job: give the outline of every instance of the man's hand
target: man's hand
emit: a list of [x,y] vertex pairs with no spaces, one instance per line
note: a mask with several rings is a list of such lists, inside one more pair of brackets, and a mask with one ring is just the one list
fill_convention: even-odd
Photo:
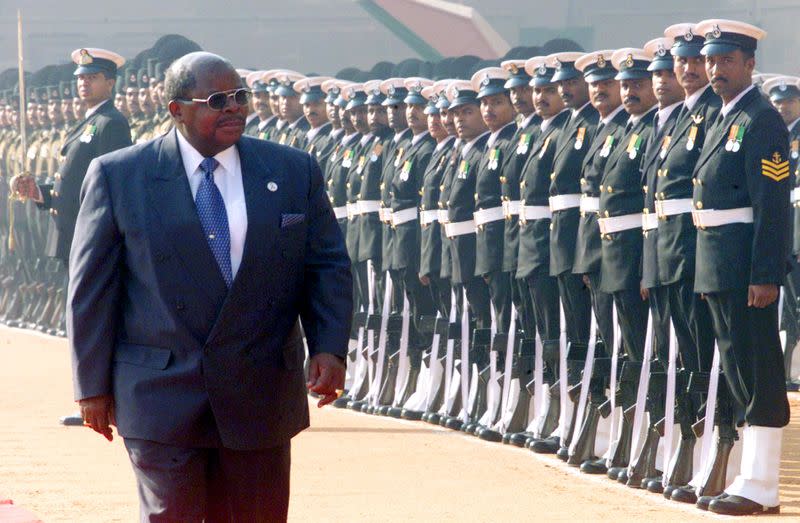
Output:
[[336,400],[338,396],[337,389],[341,389],[344,387],[346,367],[342,360],[331,354],[325,353],[319,353],[311,358],[309,368],[309,378],[307,384],[309,391],[319,394],[322,397],[318,403],[318,407],[322,407]]
[[760,285],[750,285],[748,289],[748,306],[758,308],[762,308],[766,307],[774,302],[778,299],[779,293],[778,286],[774,284],[764,284]]
[[33,176],[29,175],[16,175],[10,181],[10,189],[14,197],[24,200],[28,200],[29,199],[39,203],[43,202],[43,196]]
[[113,440],[113,435],[111,425],[116,426],[113,397],[110,395],[103,395],[79,400],[80,411],[85,425],[90,427],[95,431],[104,436],[109,442]]
[[426,287],[430,285],[430,279],[428,276],[424,275],[420,275],[419,278],[420,281],[423,286],[427,286]]
[[644,287],[640,285],[640,295],[643,301],[648,301],[650,296],[649,289]]

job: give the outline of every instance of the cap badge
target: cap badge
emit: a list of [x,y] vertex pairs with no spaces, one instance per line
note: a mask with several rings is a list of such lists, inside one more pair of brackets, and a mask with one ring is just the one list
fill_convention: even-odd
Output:
[[562,67],[563,64],[562,63],[559,59],[556,58],[555,63],[556,61],[555,68],[556,70],[560,71]]
[[[372,89],[371,91],[371,95],[374,96],[379,96],[381,93],[380,89],[376,87],[377,88]],[[389,89],[390,93],[391,95],[392,93],[393,87]]]
[[785,80],[781,80],[779,87],[779,88],[781,91],[785,91],[787,90],[787,86]]
[[340,93],[340,89],[337,87],[335,86],[329,89],[329,93],[333,95],[337,95]]
[[422,90],[423,86],[422,86],[421,82],[417,81],[414,85],[411,86],[411,90],[416,93],[418,93]]
[[633,55],[632,54],[628,54],[626,59],[625,62],[625,66],[629,68],[632,67],[633,67],[634,63]]
[[93,63],[93,58],[86,49],[82,49],[80,50],[79,65],[88,65],[92,63]]
[[488,73],[487,73],[481,83],[482,86],[487,86],[490,84],[491,80],[491,79]]
[[596,64],[598,68],[605,68],[607,64],[605,58],[602,54],[598,56]]
[[346,94],[348,98],[353,98],[355,95],[355,89],[351,87],[350,89],[349,87],[346,93]]
[[720,37],[722,33],[720,28],[718,24],[713,25],[712,33],[712,37],[716,39],[716,38],[720,38]]
[[685,41],[690,42],[694,37],[694,35],[691,29],[692,28],[687,28],[686,32],[684,33],[683,37]]
[[389,86],[389,87],[387,90],[387,91],[390,96],[394,96],[396,92],[396,88],[393,86]]
[[545,64],[543,64],[538,68],[537,73],[542,76],[546,74],[547,72],[547,68]]
[[519,73],[519,68],[515,63],[511,63],[509,66],[509,71],[510,69],[511,74],[516,75]]
[[658,56],[663,57],[666,55],[667,51],[663,44],[659,42],[658,47],[656,53]]
[[302,90],[303,92],[307,94],[311,92],[311,86],[307,85],[305,85]]

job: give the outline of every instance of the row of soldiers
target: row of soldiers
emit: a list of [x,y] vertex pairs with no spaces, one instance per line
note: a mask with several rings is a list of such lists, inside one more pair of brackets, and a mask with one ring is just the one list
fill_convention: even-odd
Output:
[[[2,184],[3,189],[0,199],[3,219],[0,225],[0,267],[2,291],[0,298],[0,321],[9,326],[34,329],[54,335],[65,336],[66,264],[71,236],[63,235],[48,255],[48,229],[55,226],[52,219],[59,210],[51,207],[44,212],[34,201],[8,201],[8,184]],[[0,91],[0,168],[5,181],[22,172],[33,175],[40,186],[49,187],[63,180],[60,171],[65,171],[65,145],[67,138],[86,126],[86,104],[79,95],[77,83],[70,68],[67,76],[49,85],[29,85],[26,89],[24,120],[26,124],[26,147],[24,151],[20,132],[19,97],[18,89]],[[163,96],[163,65],[150,58],[148,68],[117,77],[114,105],[130,122],[130,142],[141,143],[170,130],[171,123]],[[85,133],[78,139],[89,140],[90,133]],[[58,198],[58,190],[47,197]]]
[[429,422],[557,456],[580,469],[725,515],[779,511],[778,486],[781,428],[788,423],[785,374],[778,332],[778,286],[784,284],[790,327],[786,371],[796,339],[796,290],[786,280],[791,229],[789,192],[800,149],[800,91],[795,77],[774,77],[763,83],[754,73],[756,45],[765,32],[748,24],[723,19],[673,25],[641,48],[537,56],[479,70],[469,79],[394,78],[357,83],[281,70],[241,72],[253,94],[248,134],[305,150],[318,160],[351,258],[357,302],[347,390],[336,406]]

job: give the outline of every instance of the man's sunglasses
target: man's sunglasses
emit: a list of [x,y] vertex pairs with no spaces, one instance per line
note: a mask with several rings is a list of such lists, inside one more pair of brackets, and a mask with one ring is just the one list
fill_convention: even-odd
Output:
[[233,98],[234,102],[239,106],[247,105],[250,101],[251,91],[245,88],[241,88],[233,90],[213,93],[204,99],[195,98],[187,99],[176,99],[176,101],[184,103],[206,103],[210,109],[216,111],[220,111],[224,109],[227,104],[228,98]]

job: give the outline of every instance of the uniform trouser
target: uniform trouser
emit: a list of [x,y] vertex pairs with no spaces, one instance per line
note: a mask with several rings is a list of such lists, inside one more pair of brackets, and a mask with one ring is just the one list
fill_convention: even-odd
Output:
[[599,290],[600,284],[600,277],[599,273],[590,273],[585,275],[588,279],[588,284],[591,294],[591,303],[596,319],[598,332],[605,345],[606,350],[610,355],[613,348],[614,338],[613,311],[613,299],[612,295]]
[[535,324],[542,342],[558,340],[560,336],[560,317],[558,280],[554,277],[550,276],[548,271],[545,267],[541,267],[528,276],[526,280],[534,310]]
[[489,288],[484,280],[478,277],[474,277],[466,282],[452,284],[456,291],[456,299],[458,318],[460,319],[463,309],[462,304],[463,300],[462,296],[464,290],[466,292],[472,319],[474,317],[476,324],[476,328],[491,328],[491,320]]
[[711,327],[712,322],[707,301],[693,291],[693,281],[689,279],[684,279],[664,287],[667,291],[669,302],[669,311],[675,331],[677,346],[681,361],[679,366],[688,371],[699,371],[706,372],[710,370],[713,357],[714,343],[714,333]]
[[621,336],[625,353],[631,361],[638,362],[643,361],[644,349],[646,334],[648,307],[648,302],[642,299],[639,288],[635,289],[627,289],[613,292],[613,300],[616,307]]
[[423,340],[420,335],[420,318],[424,315],[429,316],[435,314],[434,310],[433,300],[420,281],[416,270],[410,270],[407,268],[397,270],[398,280],[402,286],[401,289],[408,300],[411,319],[411,326],[409,338],[410,346],[420,348],[430,343],[430,340]]
[[433,276],[429,276],[429,284],[426,288],[432,302],[436,311],[438,311],[442,318],[449,319],[451,304],[451,289],[450,280]]
[[368,310],[369,300],[368,271],[367,262],[352,261],[351,264],[351,269],[353,276],[355,304],[354,305],[354,310],[359,311],[362,307],[365,312]]
[[784,353],[784,365],[786,373],[786,380],[790,381],[794,378],[791,374],[792,360],[795,347],[798,341],[798,330],[800,327],[800,316],[798,313],[798,298],[800,295],[800,264],[798,264],[796,258],[792,255],[791,260],[792,271],[787,275],[786,282],[784,286],[784,293],[782,323],[781,328],[786,331],[786,343]]
[[567,271],[557,275],[560,300],[564,310],[567,338],[569,342],[586,343],[588,342],[592,309],[592,293],[584,283],[581,276]]
[[518,319],[517,326],[525,332],[525,337],[533,338],[536,331],[536,326],[535,313],[527,280],[524,278],[517,279],[515,271],[510,273],[511,280],[510,282],[512,293],[512,302],[516,307],[518,315]]
[[712,319],[714,331],[720,353],[721,366],[731,395],[740,408],[744,410],[744,421],[750,425],[781,428],[789,423],[789,406],[786,393],[785,373],[778,329],[778,308],[777,301],[764,308],[747,307],[748,287],[727,291],[710,293],[706,295]]
[[653,358],[657,358],[663,364],[663,369],[652,368],[653,372],[666,371],[669,359],[670,325],[669,294],[667,288],[663,286],[657,286],[648,289],[649,293],[648,305],[653,321]]
[[510,273],[502,271],[494,271],[483,276],[488,286],[491,303],[495,313],[497,332],[507,333],[509,331],[511,307],[511,278]]

